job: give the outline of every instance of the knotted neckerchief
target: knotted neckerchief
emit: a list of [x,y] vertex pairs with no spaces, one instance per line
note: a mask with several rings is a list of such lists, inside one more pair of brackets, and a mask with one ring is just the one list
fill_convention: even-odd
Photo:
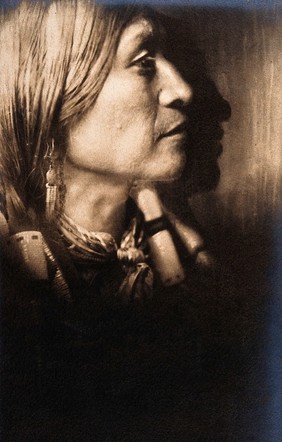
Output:
[[67,244],[68,249],[75,262],[86,265],[95,269],[95,264],[106,264],[117,260],[121,263],[124,277],[116,295],[120,297],[127,302],[131,300],[141,300],[150,298],[152,296],[153,278],[153,273],[146,261],[148,258],[145,251],[146,247],[146,243],[140,217],[136,216],[132,218],[128,228],[124,233],[119,248],[113,236],[105,232],[90,232],[75,223],[70,217],[65,214],[61,214],[58,218],[58,228],[63,238]]

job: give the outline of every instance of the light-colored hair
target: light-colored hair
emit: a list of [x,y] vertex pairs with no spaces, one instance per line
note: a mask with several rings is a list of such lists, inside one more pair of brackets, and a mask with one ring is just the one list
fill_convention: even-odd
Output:
[[0,172],[8,192],[18,213],[26,212],[28,206],[38,211],[42,204],[45,191],[43,170],[42,166],[48,143],[54,138],[56,146],[60,146],[59,156],[65,154],[64,135],[71,124],[85,113],[95,102],[111,68],[121,34],[125,26],[135,19],[145,14],[144,10],[134,6],[114,7],[106,6],[85,0],[55,0],[44,4],[40,2],[24,1],[17,8],[2,15],[0,37]]

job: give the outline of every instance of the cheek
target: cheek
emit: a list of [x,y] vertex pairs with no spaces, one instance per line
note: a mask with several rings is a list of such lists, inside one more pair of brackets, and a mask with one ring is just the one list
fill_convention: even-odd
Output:
[[135,146],[135,152],[141,151],[145,152],[152,149],[154,144],[155,134],[155,116],[154,112],[150,109],[142,109],[142,110],[135,108],[134,112],[128,112],[128,114],[122,113],[118,119],[118,125],[116,129],[117,132],[116,143],[120,145],[120,147],[127,145],[128,146]]
[[[109,109],[105,116],[108,121],[107,126],[111,126],[112,131],[114,131],[118,138],[129,137],[128,142],[133,142],[133,138],[144,136],[147,142],[154,137],[156,117],[157,117],[157,101],[150,87],[146,87],[140,82],[127,80],[118,85],[113,79],[107,86],[100,98],[104,103],[102,107]],[[98,106],[100,100],[98,99]]]

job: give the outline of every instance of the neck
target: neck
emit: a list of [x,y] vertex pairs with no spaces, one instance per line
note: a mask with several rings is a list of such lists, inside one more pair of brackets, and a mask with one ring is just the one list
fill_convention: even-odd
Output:
[[129,183],[109,176],[79,169],[66,161],[64,168],[64,180],[66,187],[66,194],[64,211],[74,222],[90,231],[101,231],[109,233],[114,237],[116,241],[120,241],[124,229],[126,204],[128,197],[130,187]]

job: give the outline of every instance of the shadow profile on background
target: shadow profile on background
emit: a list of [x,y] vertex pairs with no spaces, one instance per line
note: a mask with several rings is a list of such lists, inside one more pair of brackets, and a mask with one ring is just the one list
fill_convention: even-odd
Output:
[[188,121],[186,151],[187,159],[183,176],[185,179],[188,195],[200,192],[214,190],[218,184],[220,177],[220,171],[217,161],[222,152],[222,146],[220,142],[224,133],[220,123],[228,120],[231,116],[231,108],[229,103],[223,98],[209,74],[204,54],[200,51],[192,34],[187,35],[183,30],[183,25],[179,20],[168,17],[161,17],[167,32],[167,56],[178,69],[182,76],[192,88],[193,94],[192,100],[187,107],[186,113]]
[[193,97],[186,109],[187,121],[187,139],[185,147],[186,159],[185,167],[180,179],[169,184],[159,185],[160,191],[169,207],[185,220],[201,230],[187,202],[189,198],[195,195],[215,190],[220,180],[220,171],[218,160],[223,151],[222,140],[224,133],[221,123],[229,120],[231,116],[231,105],[222,97],[209,73],[204,53],[198,48],[197,38],[191,31],[187,32],[185,22],[168,15],[161,15],[161,21],[165,28],[167,37],[166,54],[168,58],[175,66],[193,90]]

